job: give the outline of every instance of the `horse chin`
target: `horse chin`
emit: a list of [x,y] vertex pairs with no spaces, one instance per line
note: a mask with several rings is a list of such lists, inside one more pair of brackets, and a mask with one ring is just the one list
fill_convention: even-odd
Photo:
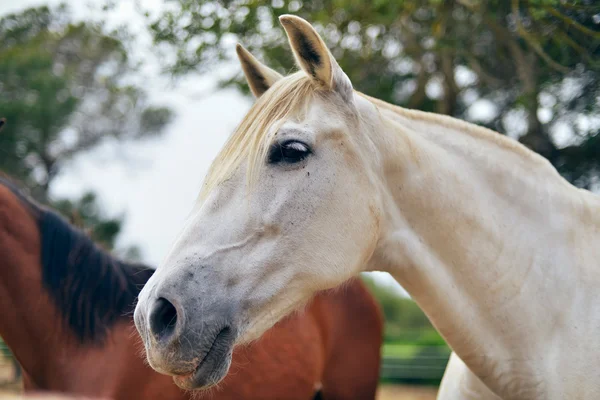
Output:
[[187,390],[203,390],[208,389],[218,384],[227,374],[231,365],[232,355],[231,349],[225,356],[213,354],[213,351],[209,352],[206,357],[198,366],[194,371],[184,375],[177,375],[173,376],[173,380],[176,385],[182,389]]
[[194,370],[185,374],[175,374],[173,377],[174,381],[180,388],[188,390],[208,388],[217,384],[226,376],[231,363],[236,334],[229,326],[222,329],[216,336],[211,346],[207,352]]

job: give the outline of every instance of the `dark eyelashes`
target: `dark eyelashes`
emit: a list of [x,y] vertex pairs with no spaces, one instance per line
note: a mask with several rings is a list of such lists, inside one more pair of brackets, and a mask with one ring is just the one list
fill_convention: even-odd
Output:
[[272,145],[269,151],[269,156],[268,160],[269,164],[276,164],[280,163],[289,164],[294,164],[302,161],[311,154],[310,146],[302,142],[294,140],[289,140],[281,143],[277,142]]

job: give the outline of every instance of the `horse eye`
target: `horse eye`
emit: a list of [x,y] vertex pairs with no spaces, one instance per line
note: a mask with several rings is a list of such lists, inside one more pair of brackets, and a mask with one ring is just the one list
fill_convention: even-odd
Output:
[[300,162],[306,158],[311,152],[308,146],[300,141],[292,141],[294,140],[281,143],[275,143],[271,148],[269,155],[269,163],[272,164],[281,163],[294,164]]

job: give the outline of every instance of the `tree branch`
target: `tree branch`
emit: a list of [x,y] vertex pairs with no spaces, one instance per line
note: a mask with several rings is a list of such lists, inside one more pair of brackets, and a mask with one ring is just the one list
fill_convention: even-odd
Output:
[[558,46],[562,43],[557,39],[559,38],[574,49],[590,66],[597,67],[600,65],[600,63],[592,59],[588,53],[587,50],[577,43],[570,37],[564,32],[558,32],[553,38]]
[[561,20],[570,27],[572,27],[587,35],[592,37],[595,39],[600,39],[600,33],[592,30],[582,25],[576,21],[561,13],[557,10],[552,7],[546,6],[544,9],[554,16]]
[[570,72],[570,69],[560,64],[555,61],[543,50],[541,45],[531,36],[523,26],[520,16],[519,9],[519,0],[512,0],[511,3],[512,12],[516,22],[517,30],[519,34],[534,51],[547,63],[549,67],[561,73],[566,74]]
[[481,64],[478,59],[470,54],[465,54],[467,60],[471,68],[478,76],[480,78],[487,83],[490,87],[500,87],[504,82],[500,79],[496,78],[485,71],[484,67]]

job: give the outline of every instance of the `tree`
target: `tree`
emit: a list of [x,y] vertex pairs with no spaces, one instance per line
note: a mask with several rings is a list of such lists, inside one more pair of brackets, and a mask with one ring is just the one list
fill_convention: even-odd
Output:
[[119,139],[136,139],[160,133],[171,118],[171,111],[166,108],[149,106],[145,91],[141,88],[127,83],[136,66],[130,62],[122,39],[115,33],[106,33],[102,23],[73,22],[66,6],[53,9],[46,7],[33,8],[0,19],[0,114],[9,121],[0,138],[0,168],[7,173],[24,181],[32,190],[33,196],[46,202],[50,184],[65,163],[75,155],[91,149],[108,137]]
[[[294,13],[310,20],[316,27],[358,90],[399,105],[447,114],[482,124],[515,137],[550,160],[566,178],[582,187],[591,187],[597,179],[600,162],[600,124],[597,115],[600,110],[600,3],[593,0],[577,0],[566,2],[555,0],[378,0],[371,2],[352,0],[319,0],[302,2],[298,0],[273,0],[270,5],[254,0],[176,0],[173,7],[148,23],[155,42],[177,56],[164,66],[171,74],[180,75],[191,71],[206,72],[216,64],[234,58],[233,41],[238,40],[269,65],[283,73],[293,68],[293,62],[283,30],[277,28],[277,16],[284,13]],[[223,81],[222,85],[234,85],[248,93],[240,73]],[[491,114],[483,117],[474,112],[472,105],[493,104]],[[557,140],[562,136],[569,140]]]
[[[126,49],[127,39],[126,32],[107,32],[102,22],[73,22],[66,5],[52,9],[46,7],[32,8],[0,19],[0,116],[6,117],[7,123],[0,135],[0,170],[25,183],[35,198],[58,209],[108,250],[113,250],[123,222],[123,217],[106,217],[94,193],[87,193],[78,199],[49,199],[48,191],[55,176],[72,157],[93,148],[107,138],[122,140],[133,140],[160,134],[173,115],[168,108],[151,106],[143,89],[129,83],[137,68],[129,59]],[[139,251],[134,247],[118,251],[127,258],[139,258]]]

